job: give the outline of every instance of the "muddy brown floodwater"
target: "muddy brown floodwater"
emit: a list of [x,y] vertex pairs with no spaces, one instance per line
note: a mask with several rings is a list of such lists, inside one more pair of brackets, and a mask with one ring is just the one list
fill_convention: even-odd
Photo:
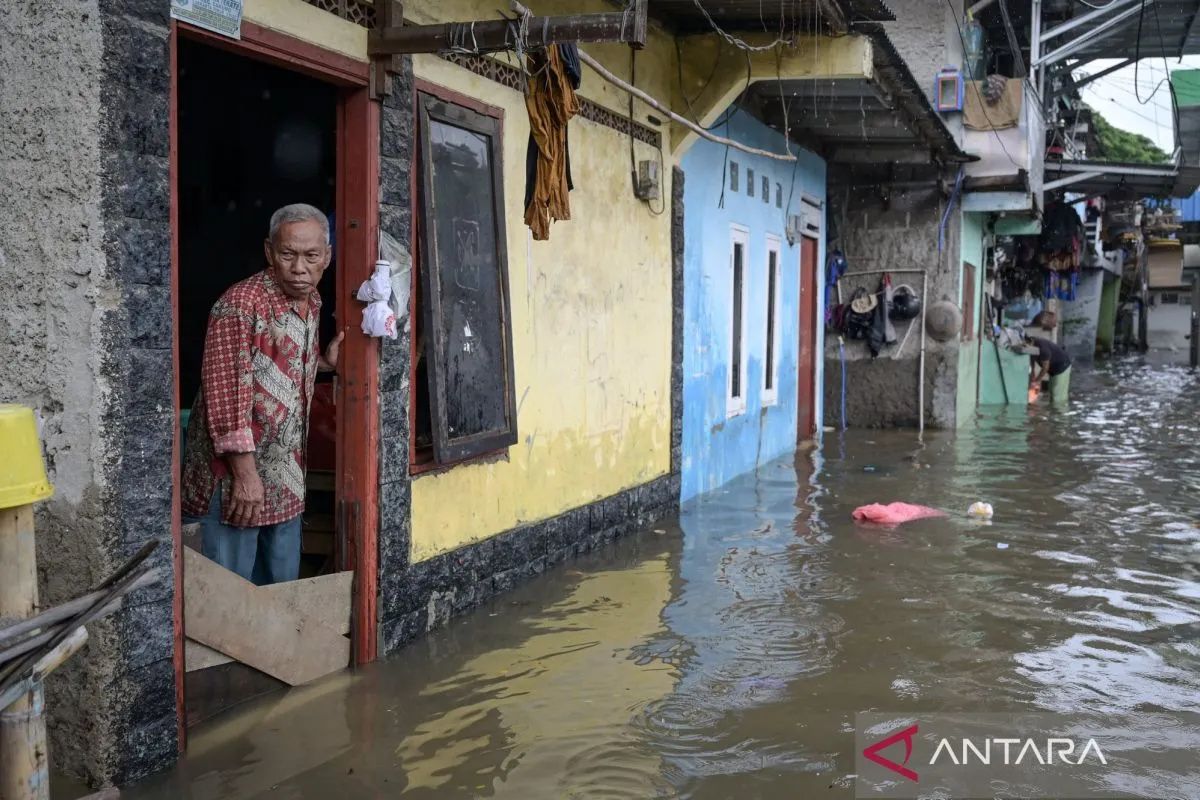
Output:
[[[193,731],[187,757],[171,772],[125,790],[125,798],[649,798],[846,798],[854,796],[853,719],[859,711],[1200,711],[1200,379],[1183,369],[1153,368],[1131,361],[1076,376],[1069,411],[985,409],[975,425],[956,433],[930,433],[919,450],[913,432],[828,433],[820,451],[773,463],[684,508],[676,524],[662,525],[560,567],[378,664],[247,705]],[[952,517],[916,522],[891,531],[861,527],[849,520],[855,505],[893,499],[944,507]],[[996,506],[994,525],[974,526],[963,513],[978,498]],[[1153,797],[1154,776],[1130,775],[1128,784]]]

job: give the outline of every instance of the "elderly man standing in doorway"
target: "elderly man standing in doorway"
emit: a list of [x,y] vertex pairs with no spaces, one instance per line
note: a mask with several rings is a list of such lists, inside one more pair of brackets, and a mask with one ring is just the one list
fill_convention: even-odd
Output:
[[201,523],[202,554],[259,585],[297,579],[299,570],[308,418],[316,372],[336,370],[342,333],[337,334],[322,356],[318,348],[320,298],[316,288],[331,259],[329,223],[324,213],[310,205],[294,203],[273,213],[265,246],[266,269],[229,287],[211,309],[205,342],[200,388],[189,422],[182,492],[183,515]]

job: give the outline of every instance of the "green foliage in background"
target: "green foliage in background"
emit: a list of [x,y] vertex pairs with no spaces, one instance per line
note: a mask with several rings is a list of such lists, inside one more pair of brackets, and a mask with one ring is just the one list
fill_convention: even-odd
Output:
[[1101,114],[1093,110],[1092,115],[1092,123],[1100,152],[1089,156],[1097,159],[1118,162],[1143,163],[1165,163],[1169,161],[1169,156],[1154,144],[1148,137],[1117,128],[1108,123]]

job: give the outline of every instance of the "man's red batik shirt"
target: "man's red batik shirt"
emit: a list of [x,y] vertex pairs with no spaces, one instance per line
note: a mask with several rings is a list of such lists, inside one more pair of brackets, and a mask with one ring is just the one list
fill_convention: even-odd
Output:
[[185,515],[199,517],[207,514],[214,491],[221,491],[222,522],[229,524],[231,472],[223,456],[233,453],[253,453],[265,492],[265,503],[251,527],[280,523],[302,514],[305,505],[305,456],[309,410],[318,364],[319,294],[311,293],[304,318],[266,270],[231,286],[214,305],[209,318],[202,369],[201,386],[189,419],[182,489],[182,510]]

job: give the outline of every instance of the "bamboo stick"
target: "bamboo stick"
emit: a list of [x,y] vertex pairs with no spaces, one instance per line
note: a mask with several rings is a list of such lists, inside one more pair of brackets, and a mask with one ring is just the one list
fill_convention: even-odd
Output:
[[[49,782],[43,698],[40,683],[34,682],[28,692],[0,712],[0,796],[6,800],[49,800]],[[0,510],[0,616],[23,619],[34,612],[37,602],[37,585],[33,509],[32,504]]]
[[648,94],[614,75],[588,54],[580,49],[579,56],[581,61],[593,69],[600,77],[637,98],[674,121],[683,125],[705,139],[748,153],[787,162],[796,162],[797,156],[777,153],[749,146],[712,133],[673,111]]
[[[30,633],[56,625],[86,609],[104,594],[102,591],[95,591],[50,609],[16,624],[0,629],[0,648],[17,641]],[[0,662],[6,659],[0,653]]]
[[88,639],[88,633],[85,627],[78,627],[64,640],[35,663],[33,670],[33,679],[41,681],[51,672],[56,669],[81,649]]

